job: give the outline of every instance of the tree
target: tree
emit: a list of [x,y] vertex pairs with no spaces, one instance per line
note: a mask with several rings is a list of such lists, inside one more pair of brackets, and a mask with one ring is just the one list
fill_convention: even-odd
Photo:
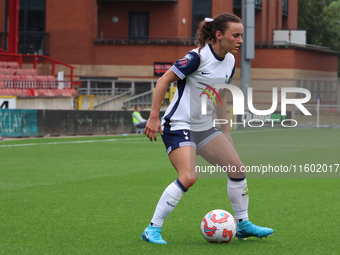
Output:
[[328,28],[329,32],[335,37],[331,39],[331,44],[335,49],[340,50],[340,0],[338,0],[330,3],[330,5],[325,7],[323,11],[324,18],[329,27]]
[[[306,29],[307,31],[307,44],[311,44],[315,45],[328,47],[336,51],[340,51],[340,0],[299,0],[299,7],[298,24],[299,28]],[[338,66],[338,76],[340,76],[340,60]]]

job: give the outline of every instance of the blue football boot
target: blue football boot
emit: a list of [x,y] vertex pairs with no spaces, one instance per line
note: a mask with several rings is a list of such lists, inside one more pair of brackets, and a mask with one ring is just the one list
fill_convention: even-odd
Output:
[[236,237],[240,239],[243,238],[247,238],[252,236],[260,238],[265,237],[274,233],[273,229],[265,227],[263,227],[255,225],[248,220],[246,220],[244,221],[239,222],[241,223],[237,223],[237,230]]
[[154,227],[149,224],[149,226],[145,229],[143,233],[142,232],[141,240],[143,240],[147,242],[161,244],[167,244],[167,242],[162,239],[161,232],[161,228]]

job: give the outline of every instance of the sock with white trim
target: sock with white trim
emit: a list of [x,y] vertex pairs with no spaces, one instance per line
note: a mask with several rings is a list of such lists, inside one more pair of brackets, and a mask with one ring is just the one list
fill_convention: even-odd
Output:
[[248,220],[248,211],[249,197],[246,178],[242,178],[228,178],[228,194],[233,210],[235,218],[236,221],[239,222],[243,220]]
[[151,225],[155,227],[162,227],[163,223],[165,219],[173,210],[183,195],[187,190],[178,179],[177,179],[166,188],[161,197],[158,203],[152,219],[151,221]]

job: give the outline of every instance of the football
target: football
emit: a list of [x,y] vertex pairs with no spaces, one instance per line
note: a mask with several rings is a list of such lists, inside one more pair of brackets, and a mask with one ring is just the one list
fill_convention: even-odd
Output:
[[204,237],[208,242],[213,243],[227,243],[231,241],[236,234],[237,227],[236,222],[233,216],[229,212],[219,209],[211,211],[205,215],[201,223],[201,232]]

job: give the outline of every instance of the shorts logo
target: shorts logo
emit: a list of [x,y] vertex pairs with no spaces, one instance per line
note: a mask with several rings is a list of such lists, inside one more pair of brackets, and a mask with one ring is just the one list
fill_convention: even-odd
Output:
[[185,139],[188,140],[190,138],[186,135],[188,135],[188,132],[183,131],[184,136],[185,134]]
[[189,53],[186,55],[186,56],[179,60],[179,65],[182,67],[184,67],[188,65],[188,62],[189,64],[192,58],[193,60],[193,55]]

